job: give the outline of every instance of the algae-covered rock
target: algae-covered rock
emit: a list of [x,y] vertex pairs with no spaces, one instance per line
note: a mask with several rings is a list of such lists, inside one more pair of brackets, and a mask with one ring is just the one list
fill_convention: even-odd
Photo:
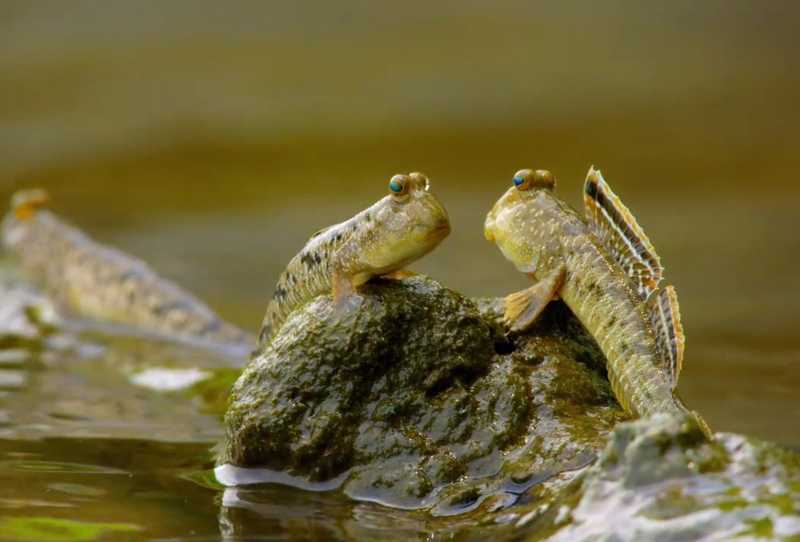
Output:
[[578,540],[720,540],[800,537],[800,456],[775,445],[733,434],[717,434],[713,442],[706,441],[701,430],[691,418],[682,419],[659,415],[651,418],[620,424],[611,435],[607,446],[598,459],[570,489],[565,491],[540,514],[532,514],[519,523],[526,524],[531,539]]
[[[554,302],[532,332],[509,341],[497,325],[501,304],[496,300],[470,301],[424,277],[367,284],[361,306],[345,314],[335,314],[330,297],[322,296],[294,314],[274,342],[252,360],[234,387],[226,420],[227,436],[216,473],[218,480],[229,487],[274,482],[316,490],[342,489],[349,496],[405,508],[423,508],[429,515],[386,510],[380,539],[406,539],[412,536],[398,526],[413,523],[413,532],[476,540],[725,540],[800,536],[800,460],[796,453],[737,435],[719,434],[709,443],[693,419],[662,415],[626,423],[611,394],[597,347],[563,305]],[[221,518],[226,532],[242,536],[258,525],[257,516],[274,517],[275,504],[255,491],[231,487],[225,493]],[[337,522],[331,529],[330,538],[359,539]]]
[[[382,280],[365,286],[361,305],[344,313],[334,312],[331,297],[321,296],[291,316],[273,342],[252,360],[234,387],[226,419],[227,435],[217,476],[234,482],[281,480],[297,484],[340,485],[351,496],[409,508],[428,507],[441,516],[473,509],[486,502],[485,508],[510,504],[534,485],[542,491],[571,478],[603,445],[605,435],[622,416],[603,376],[579,360],[594,360],[599,354],[566,313],[555,307],[530,336],[511,345],[493,323],[492,304],[483,304],[483,313],[473,302],[431,280],[417,276],[403,281]],[[264,468],[242,473],[231,466]]]

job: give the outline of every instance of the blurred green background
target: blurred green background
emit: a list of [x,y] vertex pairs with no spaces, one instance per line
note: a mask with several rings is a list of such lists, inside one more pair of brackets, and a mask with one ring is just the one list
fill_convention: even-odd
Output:
[[586,169],[594,163],[640,220],[666,263],[668,280],[678,288],[688,340],[682,395],[718,430],[740,431],[800,446],[800,338],[797,329],[800,306],[800,214],[797,209],[800,78],[797,34],[800,6],[797,2],[401,2],[36,2],[3,0],[0,9],[0,197],[22,186],[44,186],[53,193],[54,208],[97,238],[144,258],[161,272],[187,286],[232,320],[255,332],[279,272],[314,230],[348,217],[385,194],[388,178],[396,172],[425,171],[451,214],[454,233],[437,251],[413,267],[471,295],[502,295],[527,283],[481,235],[484,215],[521,167],[549,168],[559,177],[561,195],[577,206]]

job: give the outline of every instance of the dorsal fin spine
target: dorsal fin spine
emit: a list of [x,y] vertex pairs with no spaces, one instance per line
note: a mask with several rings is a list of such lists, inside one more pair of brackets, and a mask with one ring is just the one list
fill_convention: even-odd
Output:
[[649,318],[655,338],[657,351],[668,368],[670,373],[673,389],[677,386],[678,380],[682,369],[685,346],[685,339],[676,292],[674,287],[670,285],[658,290],[648,301]]
[[596,235],[622,269],[636,284],[636,288],[642,299],[646,299],[657,288],[662,276],[663,270],[658,256],[650,241],[630,211],[614,193],[603,178],[601,172],[592,166],[588,172],[584,189],[584,200],[587,217]]

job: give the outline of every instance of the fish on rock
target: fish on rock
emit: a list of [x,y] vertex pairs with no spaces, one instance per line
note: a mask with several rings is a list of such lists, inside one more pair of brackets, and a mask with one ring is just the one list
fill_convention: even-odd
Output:
[[272,299],[269,303],[259,336],[259,348],[269,342],[292,311],[321,294],[331,293],[337,309],[357,305],[359,298],[357,288],[372,278],[401,271],[405,266],[429,253],[451,232],[447,211],[430,190],[430,183],[426,175],[416,172],[408,174],[397,174],[390,179],[388,195],[346,221],[321,230],[312,236],[303,248],[289,263],[279,279]]
[[584,217],[580,215],[556,195],[556,179],[549,171],[524,169],[514,174],[513,185],[496,203],[486,218],[484,231],[487,240],[495,242],[506,258],[536,282],[533,286],[505,297],[504,323],[511,332],[520,333],[530,328],[551,300],[561,298],[593,337],[606,358],[608,376],[617,400],[633,416],[647,416],[661,412],[692,416],[710,438],[708,426],[698,414],[687,409],[677,395],[676,389],[684,358],[685,339],[675,287],[661,284],[663,268],[654,247],[632,214],[607,184],[599,170],[590,168],[584,186]]

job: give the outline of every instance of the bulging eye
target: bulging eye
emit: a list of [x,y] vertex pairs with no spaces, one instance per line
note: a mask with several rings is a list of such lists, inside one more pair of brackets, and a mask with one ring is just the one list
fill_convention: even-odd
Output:
[[429,191],[430,186],[430,182],[427,176],[422,173],[418,172],[413,172],[408,175],[409,179],[413,182],[416,187],[420,189],[425,191]]
[[534,174],[532,170],[528,169],[524,169],[519,171],[514,175],[513,179],[513,183],[516,188],[521,191],[528,190],[532,186],[532,182]]
[[540,188],[553,189],[556,183],[555,178],[551,172],[547,170],[538,170],[534,171],[529,169],[524,169],[519,171],[514,175],[513,184],[518,190],[523,191],[533,188]]
[[407,193],[409,188],[409,180],[408,176],[399,174],[392,177],[389,183],[389,189],[392,194],[396,196],[401,196]]
[[537,186],[548,188],[554,188],[556,183],[554,175],[550,171],[546,170],[535,170],[533,177],[533,184]]

